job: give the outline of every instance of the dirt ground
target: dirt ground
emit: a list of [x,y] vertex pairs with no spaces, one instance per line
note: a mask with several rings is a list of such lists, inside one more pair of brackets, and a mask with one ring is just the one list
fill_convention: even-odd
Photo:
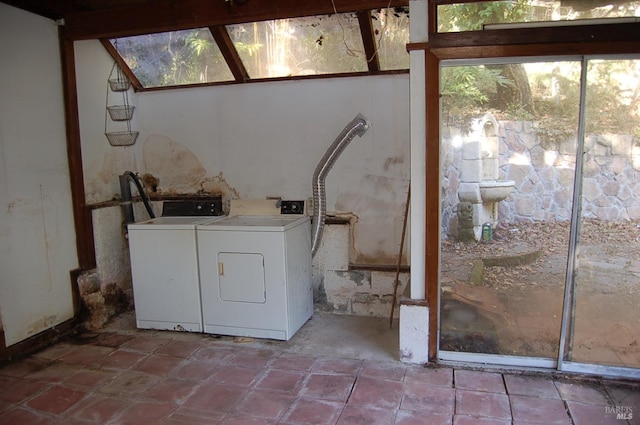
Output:
[[[465,243],[448,240],[442,242],[442,263],[441,350],[557,358],[565,286],[570,227],[568,222],[516,225],[495,229],[492,243]],[[609,222],[585,220],[582,226],[577,259],[574,325],[570,332],[573,336],[567,343],[570,350],[569,361],[636,367],[640,367],[640,224],[635,222]]]

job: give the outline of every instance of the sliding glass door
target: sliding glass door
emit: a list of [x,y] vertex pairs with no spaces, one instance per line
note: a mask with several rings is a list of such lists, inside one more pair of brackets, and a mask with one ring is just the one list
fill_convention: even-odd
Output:
[[640,368],[640,124],[637,119],[640,108],[640,60],[594,60],[586,61],[585,109],[583,159],[581,182],[581,200],[577,216],[575,259],[569,291],[565,352],[561,361],[603,366]]
[[549,367],[588,369],[580,365],[640,367],[640,282],[640,61],[576,58],[571,60],[487,63],[446,63],[441,69],[442,236],[439,356],[443,359]]

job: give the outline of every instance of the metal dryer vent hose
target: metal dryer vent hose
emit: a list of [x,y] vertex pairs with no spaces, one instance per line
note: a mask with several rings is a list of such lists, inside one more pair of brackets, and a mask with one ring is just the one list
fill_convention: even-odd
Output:
[[361,137],[369,129],[370,124],[362,114],[358,114],[352,121],[347,124],[329,148],[315,169],[313,177],[313,217],[312,240],[312,257],[315,255],[319,247],[323,231],[326,213],[326,200],[325,179],[335,162],[353,138],[357,135]]

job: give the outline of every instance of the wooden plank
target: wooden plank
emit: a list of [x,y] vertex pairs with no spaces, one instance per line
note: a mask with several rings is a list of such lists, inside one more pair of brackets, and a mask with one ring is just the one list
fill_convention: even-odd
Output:
[[211,27],[235,23],[243,23],[285,18],[330,14],[408,5],[409,0],[330,0],[310,1],[288,0],[251,0],[241,5],[225,1],[182,0],[178,2],[171,0],[157,0],[157,1],[83,12],[71,13],[65,16],[66,36],[72,40],[110,38],[195,28]]

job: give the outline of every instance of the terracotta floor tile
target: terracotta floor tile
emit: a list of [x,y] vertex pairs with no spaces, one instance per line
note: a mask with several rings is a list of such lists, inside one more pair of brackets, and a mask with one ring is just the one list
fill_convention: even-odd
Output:
[[157,424],[169,416],[172,412],[176,410],[177,406],[167,403],[160,404],[152,403],[135,403],[119,415],[115,421],[119,425],[144,425]]
[[304,399],[298,398],[293,404],[289,411],[283,419],[283,423],[293,423],[301,425],[332,425],[336,423],[344,407],[343,403],[320,400]]
[[110,419],[130,405],[130,403],[124,400],[96,395],[92,395],[77,403],[77,404],[70,413],[73,417],[79,420],[101,423],[105,423]]
[[95,345],[114,348],[118,348],[129,341],[135,338],[134,336],[128,335],[112,332],[103,332],[98,336],[94,342]]
[[147,356],[146,354],[132,351],[121,350],[119,349],[99,359],[96,363],[97,366],[107,369],[111,368],[116,369],[127,369],[131,367],[139,361]]
[[199,417],[180,414],[174,413],[169,416],[161,421],[161,425],[207,425],[218,424],[222,419],[224,415],[219,413],[219,417],[214,418],[210,417]]
[[18,404],[51,387],[51,385],[47,383],[22,380],[14,380],[10,383],[6,382],[0,389],[0,400],[11,403]]
[[455,415],[453,419],[453,425],[511,425],[511,420],[492,418],[480,417],[464,415]]
[[94,422],[90,422],[79,419],[66,417],[57,420],[51,423],[51,425],[95,425],[95,423]]
[[505,373],[504,378],[509,395],[523,395],[531,397],[535,397],[556,399],[560,399],[560,395],[554,383],[551,379],[526,376],[512,375],[506,375]]
[[265,373],[256,386],[256,388],[283,392],[290,394],[296,394],[306,375],[302,372],[278,370],[270,369]]
[[380,409],[372,408],[367,406],[353,405],[348,404],[345,407],[337,423],[339,425],[354,425],[358,424],[367,425],[386,425],[393,424],[395,420],[395,411],[391,411],[386,409]]
[[152,336],[139,336],[126,342],[121,347],[126,349],[138,351],[146,353],[152,353],[160,347],[168,343],[170,339]]
[[145,393],[146,397],[159,402],[166,402],[176,404],[180,404],[185,401],[199,388],[200,384],[195,381],[172,378],[166,378]]
[[609,406],[605,406],[593,404],[588,404],[569,401],[567,404],[574,425],[620,425],[626,423],[625,419],[616,417],[618,413],[631,413],[632,418],[639,412],[633,412],[633,407],[630,411],[622,412],[623,411],[617,412],[616,409]]
[[614,406],[623,407],[632,407],[634,411],[637,409],[637,416],[635,413],[633,418],[638,417],[638,423],[640,423],[640,381],[635,385],[617,385],[611,384],[605,385],[608,394],[609,394]]
[[[640,409],[640,383],[594,382],[513,374],[403,364],[396,362],[323,357],[286,351],[290,346],[277,342],[271,345],[233,344],[229,338],[214,339],[195,334],[170,333],[140,330],[139,334],[110,332],[92,334],[79,344],[64,342],[31,357],[0,368],[0,425],[172,425],[235,424],[322,425],[327,424],[446,425],[560,425],[621,424],[626,421],[615,418],[616,408]],[[629,425],[640,424],[635,414]]]
[[55,419],[51,417],[43,415],[25,409],[17,408],[0,415],[0,425],[50,425],[54,423]]
[[60,382],[66,379],[82,369],[82,366],[61,362],[52,362],[46,367],[36,372],[29,375],[29,379],[37,380],[54,383]]
[[185,358],[190,356],[201,347],[200,343],[191,341],[169,340],[167,343],[157,348],[155,352],[158,354],[162,354],[176,357]]
[[569,423],[569,418],[566,412],[565,406],[563,401],[559,400],[513,395],[510,400],[513,418],[514,421],[531,422],[538,422],[548,424],[565,424]]
[[191,397],[184,402],[183,406],[190,409],[201,410],[207,412],[231,412],[235,406],[247,393],[248,389],[239,387],[233,387],[225,385],[216,385],[206,384],[197,389]]
[[163,355],[149,355],[138,362],[131,368],[134,370],[154,375],[163,376],[168,375],[185,360],[181,358]]
[[360,372],[360,376],[396,381],[401,381],[404,379],[407,366],[397,362],[389,362],[385,363],[373,361],[365,361]]
[[455,413],[458,415],[469,415],[511,420],[511,410],[509,401],[509,397],[504,394],[500,394],[480,391],[460,390],[456,390],[456,404]]
[[88,389],[94,389],[103,386],[114,379],[121,372],[116,370],[86,369],[78,371],[67,378],[64,382],[65,385],[72,386],[76,386]]
[[38,358],[52,360],[58,359],[61,356],[73,350],[75,347],[74,345],[62,342],[49,347],[48,347],[41,351],[33,355],[34,358]]
[[348,400],[348,404],[354,404],[394,410],[398,409],[402,400],[403,392],[403,383],[364,377],[359,377],[356,381],[355,386],[351,395]]
[[81,345],[76,347],[72,350],[59,357],[59,360],[74,364],[93,366],[101,358],[116,350],[109,347],[104,347],[89,345]]
[[160,381],[160,378],[156,376],[130,371],[125,371],[108,383],[99,389],[99,391],[106,394],[123,395],[145,394],[148,391]]
[[554,382],[563,400],[570,401],[575,401],[583,403],[595,404],[603,406],[610,404],[603,388],[600,388],[596,386],[578,383],[562,382]]
[[192,379],[202,381],[207,380],[226,367],[214,361],[191,359],[187,359],[169,374],[175,377],[186,379]]
[[407,410],[425,411],[444,414],[453,415],[455,407],[455,390],[452,388],[433,386],[426,384],[417,382],[405,383],[405,390],[401,406],[402,409]]
[[313,371],[317,373],[329,373],[342,374],[355,375],[358,373],[364,362],[360,360],[342,359],[319,359],[313,367]]
[[224,412],[206,411],[199,409],[193,409],[182,406],[179,406],[177,410],[170,414],[162,423],[195,424],[207,424],[205,425],[217,424],[228,414]]
[[265,370],[264,368],[256,368],[232,366],[220,366],[218,371],[208,381],[217,384],[225,384],[233,386],[248,387],[255,383],[259,379],[262,377]]
[[399,410],[397,413],[394,425],[452,425],[452,416],[449,414],[436,413],[429,411],[415,411]]
[[0,400],[0,414],[10,409],[15,407],[15,403],[11,403]]
[[246,348],[241,351],[237,352],[228,359],[228,364],[243,367],[253,367],[257,368],[266,367],[278,356],[273,351],[262,349],[248,349]]
[[70,388],[56,385],[39,394],[27,402],[27,405],[31,408],[39,411],[58,415],[64,412],[88,395],[86,392],[72,389]]
[[355,382],[355,376],[341,375],[311,374],[300,391],[299,395],[310,398],[346,402]]
[[465,370],[455,370],[454,375],[455,388],[458,389],[478,391],[483,391],[497,393],[506,393],[502,374],[494,372],[488,372]]
[[293,396],[271,391],[253,390],[246,395],[234,408],[233,413],[245,416],[260,417],[270,419],[279,419],[289,408],[295,400]]
[[193,358],[204,360],[214,361],[220,364],[225,364],[232,358],[236,351],[227,348],[219,345],[214,344],[210,344],[200,348],[193,354]]
[[405,382],[409,383],[416,382],[426,385],[432,385],[452,388],[453,384],[453,369],[449,368],[431,368],[415,365],[409,365],[405,374]]
[[316,358],[304,355],[297,354],[293,353],[284,353],[278,357],[271,363],[271,367],[275,369],[287,370],[300,371],[310,371],[314,366],[316,362]]
[[219,424],[222,425],[274,425],[279,422],[276,420],[272,420],[264,418],[260,418],[244,416],[239,416],[234,416],[225,417]]
[[8,376],[13,377],[23,377],[31,374],[41,370],[45,368],[51,364],[51,361],[47,359],[31,358],[27,358],[7,365],[0,368],[0,375]]

